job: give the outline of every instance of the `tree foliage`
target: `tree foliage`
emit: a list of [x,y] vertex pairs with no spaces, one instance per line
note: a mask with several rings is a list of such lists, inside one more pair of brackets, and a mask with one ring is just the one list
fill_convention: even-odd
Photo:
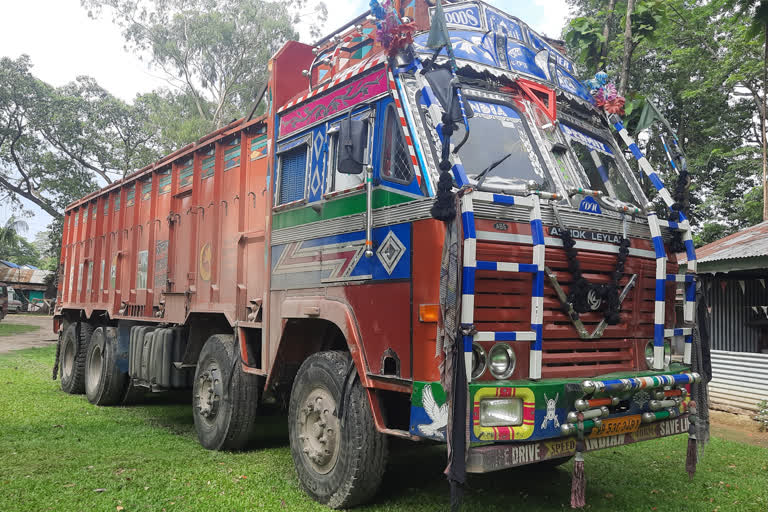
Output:
[[[268,60],[288,39],[299,39],[293,28],[307,4],[307,0],[145,0],[80,0],[92,17],[100,16],[105,8],[111,13],[113,22],[121,28],[128,49],[148,58],[150,64],[161,72],[174,89],[185,94],[194,106],[197,116],[208,123],[208,130],[223,126],[233,118],[240,118],[253,103],[258,87],[266,80]],[[318,22],[325,20],[326,12],[323,3],[314,14]]]
[[[747,38],[752,19],[743,16],[726,0],[664,0],[663,6],[651,5],[651,15],[637,16],[642,0],[638,0],[631,22],[646,25],[643,36],[634,43],[628,76],[628,102],[653,101],[678,133],[688,158],[688,166],[693,178],[692,192],[693,214],[697,243],[703,244],[760,221],[762,208],[762,166],[760,162],[762,95],[764,89],[762,40]],[[583,52],[585,41],[580,40],[580,18],[594,16],[598,26],[609,0],[569,0],[576,15],[566,34],[571,53],[578,58],[580,67],[589,74],[595,69],[595,60]],[[665,132],[660,125],[653,127],[639,138],[650,161],[665,177],[668,186],[673,187],[675,178],[670,168],[659,138]],[[612,76],[620,76],[625,48],[620,20],[616,20],[611,33],[615,35],[606,43],[610,49],[604,67]],[[615,4],[618,13],[627,4],[620,1]],[[633,116],[628,116],[628,126],[633,126]],[[650,184],[644,183],[652,196]]]
[[11,216],[0,229],[0,260],[10,261],[19,265],[29,265],[38,266],[40,263],[40,254],[34,245],[30,243],[21,236],[21,233],[28,231],[28,226],[26,222]]
[[0,198],[18,203],[21,198],[27,199],[56,219],[67,204],[95,189],[100,184],[107,183],[149,163],[158,156],[157,148],[152,142],[153,134],[146,129],[149,113],[142,104],[129,105],[111,95],[90,78],[82,77],[62,87],[55,88],[32,76],[30,58],[23,56],[15,60],[8,58],[0,58]]

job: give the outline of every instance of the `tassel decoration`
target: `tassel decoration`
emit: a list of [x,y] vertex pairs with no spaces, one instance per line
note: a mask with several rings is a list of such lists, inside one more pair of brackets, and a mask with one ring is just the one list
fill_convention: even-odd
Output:
[[690,413],[688,433],[689,433],[685,465],[690,480],[693,480],[696,470],[698,459],[698,452],[696,432],[697,410],[696,401],[691,401],[688,405],[688,409]]
[[577,445],[577,450],[575,457],[573,468],[571,494],[571,508],[583,508],[585,505],[585,494],[586,480],[584,470],[584,461],[582,452],[583,444],[580,440]]
[[577,416],[578,420],[577,426],[578,426],[576,450],[573,468],[570,505],[571,503],[571,508],[583,508],[585,505],[585,497],[586,479],[584,469],[584,461],[583,457],[584,445],[584,416],[580,411]]

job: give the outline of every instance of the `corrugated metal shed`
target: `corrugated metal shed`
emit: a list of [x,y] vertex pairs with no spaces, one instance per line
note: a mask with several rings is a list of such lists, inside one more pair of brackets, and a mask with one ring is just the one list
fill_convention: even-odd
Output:
[[761,277],[750,278],[745,276],[734,277],[727,274],[719,274],[715,276],[704,274],[699,277],[702,281],[710,313],[711,349],[740,352],[757,352],[761,349],[760,340],[763,335],[761,331],[768,322],[759,320],[766,317],[764,307],[768,306],[768,279]]
[[713,378],[709,385],[710,402],[716,405],[756,411],[758,402],[762,400],[768,400],[768,354],[748,354],[741,352],[733,352],[712,350]]
[[14,268],[1,264],[0,265],[0,281],[13,286],[15,284],[30,285],[36,288],[42,287],[45,288],[45,278],[52,272],[43,270],[36,270],[20,268]]
[[[726,272],[732,270],[744,270],[762,268],[768,268],[768,220],[761,223],[728,236],[697,249],[696,253],[700,272]],[[680,261],[681,265],[687,263],[684,257]]]

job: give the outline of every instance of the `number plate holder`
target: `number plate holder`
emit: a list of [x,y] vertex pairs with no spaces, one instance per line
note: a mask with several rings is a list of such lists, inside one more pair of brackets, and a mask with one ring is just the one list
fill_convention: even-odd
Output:
[[590,438],[604,437],[633,432],[639,429],[640,425],[642,424],[641,415],[633,415],[604,419],[602,421],[602,425],[599,430],[595,429],[589,435]]

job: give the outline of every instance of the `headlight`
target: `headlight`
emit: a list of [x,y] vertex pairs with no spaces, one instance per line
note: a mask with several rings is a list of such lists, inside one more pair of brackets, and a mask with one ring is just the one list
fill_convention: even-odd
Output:
[[523,419],[523,408],[522,399],[518,398],[492,398],[480,400],[480,422],[481,426],[490,427],[522,425]]
[[497,379],[506,379],[510,377],[514,370],[516,362],[516,357],[514,351],[509,345],[502,343],[493,346],[489,353],[489,365],[491,374]]
[[[653,369],[654,351],[654,346],[653,341],[649,341],[645,349],[645,358],[649,369]],[[672,346],[670,341],[664,341],[664,366],[668,367],[671,362],[672,352]]]
[[645,348],[645,357],[648,369],[653,369],[654,355],[654,348],[653,341],[649,341]]
[[485,371],[487,367],[487,360],[486,353],[482,346],[476,343],[473,343],[472,350],[472,375],[471,373],[472,380],[478,379]]

